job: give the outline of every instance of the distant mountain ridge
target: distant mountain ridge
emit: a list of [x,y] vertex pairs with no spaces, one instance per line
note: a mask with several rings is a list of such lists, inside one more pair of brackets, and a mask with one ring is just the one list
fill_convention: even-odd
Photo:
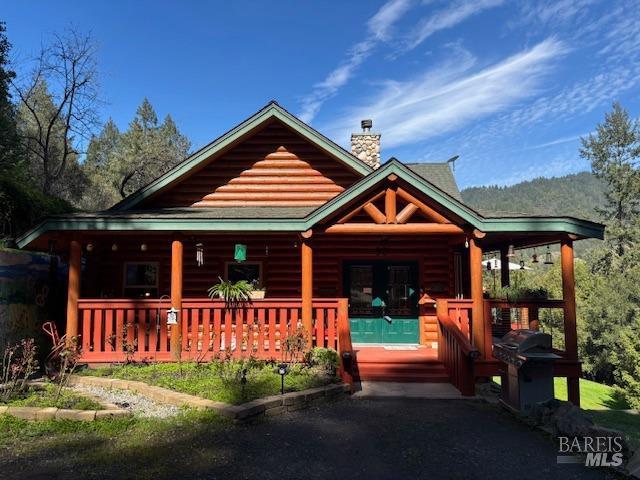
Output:
[[602,221],[594,208],[604,205],[605,183],[589,172],[584,172],[561,177],[547,178],[539,178],[506,187],[492,186],[466,188],[460,192],[465,203],[484,214],[503,214],[507,213],[556,216],[569,216],[596,221]]

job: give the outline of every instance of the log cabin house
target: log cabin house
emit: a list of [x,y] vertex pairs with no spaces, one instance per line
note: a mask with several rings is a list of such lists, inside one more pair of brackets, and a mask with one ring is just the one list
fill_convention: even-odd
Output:
[[[492,355],[492,337],[509,330],[509,319],[494,313],[496,308],[510,309],[511,305],[488,300],[483,297],[482,252],[499,252],[504,264],[508,263],[508,250],[561,243],[563,299],[519,303],[534,320],[541,308],[556,308],[564,311],[564,347],[554,375],[567,378],[571,401],[579,403],[578,379],[581,372],[577,351],[573,258],[574,240],[603,237],[603,226],[577,218],[526,216],[484,216],[463,203],[448,163],[406,164],[393,158],[380,166],[380,135],[370,132],[371,121],[363,121],[363,132],[352,135],[351,154],[273,102],[146,186],[106,211],[52,216],[17,239],[21,248],[54,251],[69,260],[66,335],[79,337],[83,361],[94,364],[124,360],[127,356],[139,360],[207,359],[226,351],[235,356],[250,355],[270,359],[282,359],[284,339],[301,325],[310,336],[312,345],[337,348],[342,360],[341,374],[345,379],[450,382],[464,394],[473,395],[475,380],[501,374],[501,365]],[[206,298],[207,289],[219,279],[248,279],[265,289],[265,298],[230,309],[222,301]],[[177,324],[166,325],[171,308],[177,311]],[[509,270],[501,273],[503,285],[509,285]]]

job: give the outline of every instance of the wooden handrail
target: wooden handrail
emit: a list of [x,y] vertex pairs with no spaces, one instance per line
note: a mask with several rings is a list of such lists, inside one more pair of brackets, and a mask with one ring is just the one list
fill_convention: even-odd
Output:
[[465,396],[473,396],[475,392],[474,360],[480,357],[480,351],[473,346],[469,337],[471,330],[470,326],[472,319],[470,315],[473,309],[473,302],[458,300],[438,299],[436,303],[438,326],[438,357],[443,362],[448,373],[452,384]]
[[479,350],[474,347],[459,328],[448,315],[438,315],[438,320],[441,324],[456,341],[463,354],[471,358],[479,358],[480,354]]

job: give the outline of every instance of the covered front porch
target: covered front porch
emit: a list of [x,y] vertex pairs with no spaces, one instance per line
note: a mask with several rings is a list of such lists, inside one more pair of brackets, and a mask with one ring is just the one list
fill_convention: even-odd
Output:
[[[141,361],[204,360],[217,356],[253,356],[264,359],[285,360],[287,339],[302,330],[308,347],[336,348],[342,363],[340,373],[347,383],[359,379],[407,378],[448,380],[465,395],[473,395],[476,380],[501,374],[501,364],[492,355],[493,337],[511,329],[511,319],[495,315],[495,310],[526,309],[531,320],[541,308],[562,309],[564,320],[564,347],[554,375],[568,377],[569,399],[579,404],[578,382],[580,371],[577,350],[573,240],[602,236],[602,226],[572,218],[518,217],[484,217],[393,160],[320,207],[278,207],[175,209],[107,212],[50,220],[22,237],[20,244],[66,254],[70,270],[65,334],[81,339],[83,361],[94,363],[133,360]],[[483,252],[498,252],[506,265],[510,250],[561,243],[563,299],[522,304],[493,303],[485,298],[483,288]],[[264,298],[233,306],[203,297],[218,279],[251,281],[264,292]],[[394,350],[365,350],[371,344],[415,346],[422,355],[418,361],[393,361]],[[508,269],[502,274],[501,285],[509,285]],[[169,325],[167,312],[171,309],[176,314]]]

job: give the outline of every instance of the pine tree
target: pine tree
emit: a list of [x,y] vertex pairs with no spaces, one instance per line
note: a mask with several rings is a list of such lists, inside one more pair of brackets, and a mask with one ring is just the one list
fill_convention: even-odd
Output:
[[593,173],[605,181],[608,187],[605,193],[605,205],[598,210],[607,226],[606,238],[609,249],[601,264],[606,270],[610,267],[624,268],[632,262],[633,258],[629,256],[622,261],[622,257],[629,252],[637,252],[638,248],[639,221],[640,215],[640,125],[637,120],[632,120],[629,115],[618,103],[614,103],[612,111],[605,116],[605,121],[597,126],[596,134],[591,134],[582,140],[581,156],[591,162]]

